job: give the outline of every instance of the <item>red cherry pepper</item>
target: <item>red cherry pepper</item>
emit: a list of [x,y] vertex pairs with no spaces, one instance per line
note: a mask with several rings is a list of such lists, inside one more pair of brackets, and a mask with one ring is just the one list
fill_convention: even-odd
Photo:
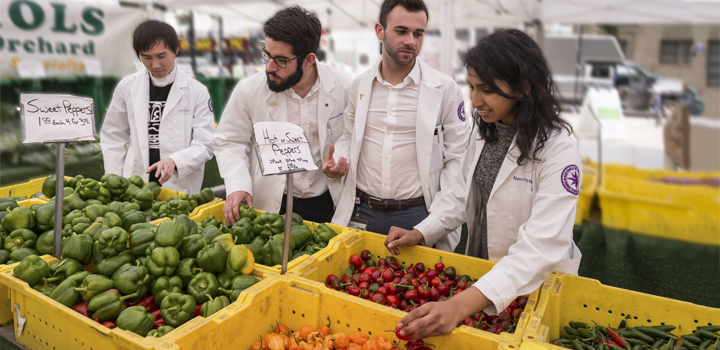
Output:
[[155,311],[160,309],[158,305],[155,302],[155,298],[151,294],[140,299],[139,300],[136,304],[132,304],[129,306],[142,306],[146,308],[146,312],[151,313]]
[[72,309],[86,317],[91,317],[87,308],[88,302],[84,301],[83,302],[79,304],[72,307]]
[[439,261],[435,266],[434,265],[436,271],[439,273],[443,271],[445,266],[444,265],[441,261],[442,259],[440,256]]
[[387,296],[389,293],[387,288],[383,286],[384,287],[379,287],[377,291],[377,294],[382,294],[380,295]]
[[352,254],[349,259],[349,264],[357,268],[361,266],[363,264],[363,260],[361,260],[361,257],[357,254]]
[[360,256],[363,261],[367,261],[369,259],[374,259],[374,256],[371,254],[369,250],[363,250],[360,255]]
[[331,285],[332,281],[338,278],[336,275],[332,274],[331,274],[326,277],[326,285],[329,286]]
[[435,270],[429,270],[425,275],[430,281],[438,276],[439,276],[439,272]]
[[416,289],[418,294],[421,298],[429,298],[430,296],[430,290],[426,287],[428,286],[420,286]]
[[386,332],[391,332],[396,333],[396,336],[399,340],[408,341],[411,336],[410,334],[402,335],[400,334],[401,330],[405,328],[405,326],[401,327],[396,326],[395,330],[389,330]]
[[406,345],[406,349],[409,350],[424,350],[425,348],[424,340],[420,339],[418,340],[409,340],[407,344]]
[[192,315],[195,316],[196,316],[200,315],[200,309],[202,305],[197,305],[196,308],[196,310],[194,314]]
[[393,294],[389,295],[386,298],[387,305],[396,309],[398,308],[400,303],[399,298],[395,295],[391,295]]
[[387,301],[386,302],[386,298],[383,294],[377,293],[371,299],[371,301],[375,302],[382,305],[386,305]]
[[508,307],[510,310],[514,310],[520,307],[519,306],[519,305],[517,301],[515,300],[511,302],[508,306]]
[[347,291],[348,294],[354,296],[359,296],[361,292],[361,290],[357,285],[353,285],[349,287]]
[[363,271],[364,274],[368,274],[373,275],[371,274],[377,270],[375,267],[369,266],[371,267],[366,267]]
[[408,301],[412,300],[413,301],[417,301],[418,299],[418,294],[416,290],[412,289],[409,289],[411,290],[406,291],[404,295],[405,299],[409,300]]
[[520,318],[520,316],[524,310],[519,308],[517,308],[513,310],[512,313],[513,320],[516,320]]
[[461,280],[457,282],[457,288],[462,289],[466,289],[467,287],[467,282],[465,280]]
[[528,300],[528,297],[524,296],[520,297],[519,296],[516,300],[518,301],[518,307],[524,309]]
[[[415,265],[417,272],[421,274],[425,272],[425,265],[421,262]],[[418,274],[418,278],[420,277]]]
[[433,289],[430,289],[430,298],[428,298],[432,301],[436,301],[439,299],[440,295],[439,291],[435,288],[431,288]]
[[363,288],[361,291],[360,297],[364,299],[370,299],[370,293],[367,288]]
[[103,321],[102,325],[110,329],[116,328],[117,327],[115,323],[108,321],[104,322]]
[[385,258],[382,258],[378,260],[378,266],[386,266],[387,264],[387,262]]

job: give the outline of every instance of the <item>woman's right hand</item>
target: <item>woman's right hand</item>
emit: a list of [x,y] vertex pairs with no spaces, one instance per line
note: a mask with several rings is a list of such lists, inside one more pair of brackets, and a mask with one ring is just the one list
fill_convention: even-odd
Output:
[[403,229],[398,227],[392,226],[385,241],[385,245],[392,255],[401,255],[398,247],[403,246],[411,246],[416,245],[423,241],[424,238],[422,234],[419,230],[415,229],[411,231]]

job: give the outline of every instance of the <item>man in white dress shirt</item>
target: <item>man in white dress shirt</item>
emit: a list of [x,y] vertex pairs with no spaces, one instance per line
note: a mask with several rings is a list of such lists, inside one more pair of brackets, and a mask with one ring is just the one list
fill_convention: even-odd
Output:
[[428,17],[427,9],[422,0],[386,0],[381,7],[380,20],[375,26],[378,39],[382,41],[383,52],[381,62],[356,78],[350,91],[349,104],[345,112],[345,127],[342,135],[325,159],[323,170],[327,177],[342,183],[340,196],[333,222],[340,225],[348,225],[387,235],[393,226],[415,231],[426,245],[452,251],[460,240],[459,231],[446,235],[442,224],[431,220],[435,225],[417,225],[430,215],[452,209],[444,205],[443,197],[463,194],[464,184],[458,184],[456,177],[469,135],[469,125],[466,121],[462,96],[458,85],[449,77],[435,71],[416,57],[421,48]]

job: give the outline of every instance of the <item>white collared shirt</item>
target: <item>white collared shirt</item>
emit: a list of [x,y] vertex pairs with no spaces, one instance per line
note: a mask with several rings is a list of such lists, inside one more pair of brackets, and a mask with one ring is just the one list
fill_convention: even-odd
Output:
[[366,124],[357,169],[357,187],[368,194],[388,199],[408,199],[423,196],[416,153],[416,123],[421,74],[417,60],[412,70],[399,85],[393,85],[383,79],[380,72],[380,64],[378,64],[373,83]]
[[[286,121],[301,126],[310,142],[315,160],[321,165],[323,160],[321,157],[321,147],[319,139],[317,118],[318,112],[318,92],[321,85],[319,73],[318,78],[306,96],[303,98],[296,94],[293,88],[286,89],[287,112]],[[300,198],[310,198],[319,196],[328,190],[326,178],[320,166],[318,170],[302,172],[293,174],[293,196]]]

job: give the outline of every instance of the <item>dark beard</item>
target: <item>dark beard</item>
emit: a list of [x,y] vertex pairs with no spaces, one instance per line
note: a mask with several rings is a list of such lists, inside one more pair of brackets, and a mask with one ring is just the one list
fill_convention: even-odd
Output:
[[303,72],[302,65],[298,63],[298,66],[295,72],[289,76],[284,80],[278,83],[276,83],[269,79],[269,74],[266,70],[266,77],[268,88],[272,91],[277,93],[285,91],[299,83],[303,76]]
[[383,49],[393,61],[400,65],[404,65],[413,64],[419,52],[415,52],[415,53],[411,60],[407,63],[402,63],[396,52],[393,51],[389,49],[388,48],[386,35],[383,32]]

